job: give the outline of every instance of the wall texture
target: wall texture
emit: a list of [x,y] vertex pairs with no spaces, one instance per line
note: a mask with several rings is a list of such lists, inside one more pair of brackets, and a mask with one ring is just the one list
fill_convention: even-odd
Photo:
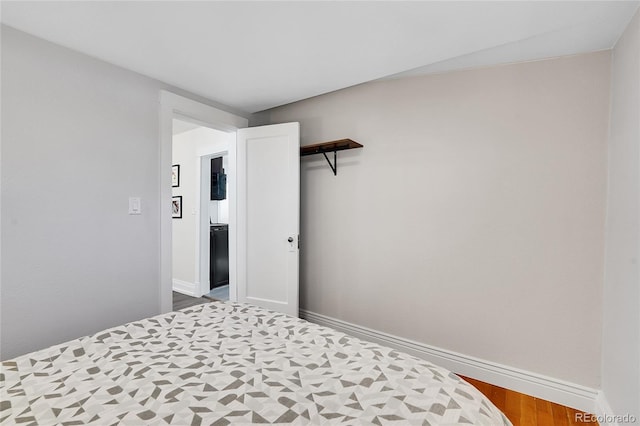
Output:
[[442,348],[596,388],[600,385],[602,292],[610,58],[609,51],[586,55],[437,75],[369,83],[270,110],[256,116],[252,123],[300,121],[302,145],[348,137],[365,144],[363,149],[339,153],[338,175],[334,177],[322,156],[304,157],[301,172],[301,308]]
[[613,54],[610,139],[609,148],[609,178],[604,299],[602,389],[614,412],[609,414],[631,414],[640,420],[640,268],[638,263],[640,259],[640,42],[640,12],[638,12],[615,47]]
[[[159,90],[171,88],[156,81],[2,26],[2,157],[1,161],[2,195],[0,356],[5,359],[160,312],[159,255]],[[129,196],[142,197],[142,215],[127,215]]]

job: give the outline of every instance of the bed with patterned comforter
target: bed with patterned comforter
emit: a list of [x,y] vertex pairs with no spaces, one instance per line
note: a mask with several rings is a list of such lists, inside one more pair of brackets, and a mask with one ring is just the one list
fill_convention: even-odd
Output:
[[502,413],[473,387],[446,370],[423,360],[295,318],[248,305],[221,302],[201,305],[131,323],[32,353],[2,363],[0,424],[49,425],[167,425],[288,424],[304,425],[349,424],[446,425],[511,425]]

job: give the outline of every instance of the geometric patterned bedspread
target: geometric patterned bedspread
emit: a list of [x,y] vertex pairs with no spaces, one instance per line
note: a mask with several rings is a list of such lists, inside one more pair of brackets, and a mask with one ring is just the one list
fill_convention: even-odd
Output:
[[245,304],[214,302],[134,322],[3,362],[1,374],[0,423],[31,425],[225,425],[229,424],[360,425],[511,425],[502,413],[477,390],[451,373],[424,360],[299,319]]

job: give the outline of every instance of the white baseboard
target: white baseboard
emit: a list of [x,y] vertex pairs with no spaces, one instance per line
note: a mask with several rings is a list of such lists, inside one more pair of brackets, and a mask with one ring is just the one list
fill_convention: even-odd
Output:
[[596,401],[595,414],[599,421],[599,426],[619,426],[619,423],[612,418],[613,412],[603,392],[602,391],[597,394]]
[[181,280],[175,279],[175,277],[172,281],[173,292],[174,291],[190,296],[195,297],[200,297],[200,287],[199,283],[193,283]]
[[593,414],[596,410],[596,399],[599,392],[595,389],[497,363],[480,359],[389,334],[309,311],[300,309],[300,317],[314,323],[333,328],[346,334],[394,348],[434,363],[456,373],[495,385],[513,390]]

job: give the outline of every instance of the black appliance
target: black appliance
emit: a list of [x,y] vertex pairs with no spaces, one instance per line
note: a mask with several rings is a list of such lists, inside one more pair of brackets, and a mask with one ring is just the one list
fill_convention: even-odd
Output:
[[226,199],[226,175],[223,168],[223,161],[222,157],[219,157],[211,159],[211,200],[222,200]]
[[229,284],[229,259],[228,236],[228,224],[212,224],[210,227],[210,289],[223,286]]

